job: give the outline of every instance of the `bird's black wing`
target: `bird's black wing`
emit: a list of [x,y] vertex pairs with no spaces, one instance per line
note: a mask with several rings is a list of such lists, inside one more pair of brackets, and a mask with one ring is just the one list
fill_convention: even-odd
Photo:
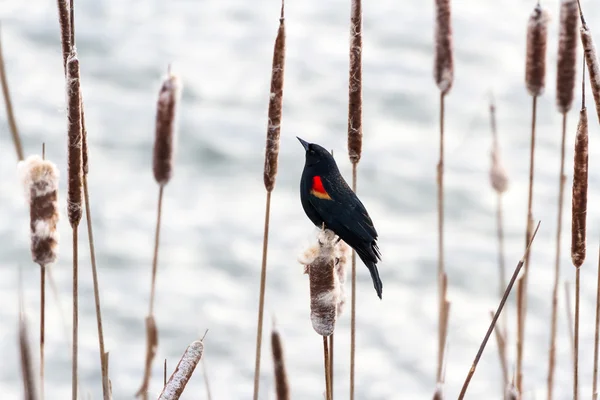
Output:
[[[376,240],[378,236],[373,223],[364,206],[356,195],[342,178],[337,179],[329,177],[321,176],[321,180],[324,188],[331,199],[324,199],[309,195],[310,203],[317,209],[322,211],[320,214],[327,226],[334,230],[341,228],[350,233],[356,235],[363,241],[370,242]],[[336,232],[338,235],[343,236],[342,232]]]

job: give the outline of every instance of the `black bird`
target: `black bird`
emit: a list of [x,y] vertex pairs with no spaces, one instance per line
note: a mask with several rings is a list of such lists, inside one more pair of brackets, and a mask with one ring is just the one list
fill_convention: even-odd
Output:
[[309,219],[319,228],[324,225],[355,250],[370,272],[378,297],[382,299],[382,284],[376,264],[382,258],[376,242],[378,236],[373,223],[364,206],[343,178],[332,155],[324,148],[317,144],[307,142],[297,137],[306,150],[306,158],[300,186],[301,201],[304,210]]

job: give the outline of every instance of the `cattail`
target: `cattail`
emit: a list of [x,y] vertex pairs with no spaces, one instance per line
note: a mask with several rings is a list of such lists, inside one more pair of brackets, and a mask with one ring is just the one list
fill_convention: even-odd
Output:
[[579,13],[576,0],[563,0],[561,4],[560,17],[560,29],[558,50],[557,63],[557,87],[556,91],[557,99],[557,107],[561,113],[566,113],[570,110],[574,96],[576,69],[577,41],[577,32],[579,17]]
[[504,193],[508,188],[508,177],[500,156],[500,151],[496,142],[495,142],[491,153],[492,163],[490,171],[490,181],[493,188],[498,194]]
[[349,57],[349,103],[348,126],[348,143],[349,157],[352,164],[356,164],[360,161],[362,149],[362,46],[362,7],[361,0],[352,0],[351,7],[350,46]]
[[345,286],[346,276],[346,272],[350,262],[351,262],[351,249],[344,241],[340,240],[335,246],[334,249],[335,269],[339,284],[339,292],[338,299],[337,314],[340,315],[343,311],[346,300]]
[[267,191],[270,192],[273,190],[277,173],[282,112],[285,60],[285,38],[286,40],[284,17],[284,5],[282,1],[280,21],[279,27],[274,46],[271,77],[270,96],[268,110],[268,123],[266,144],[264,170],[264,183]]
[[167,184],[172,176],[173,164],[173,156],[175,144],[175,128],[177,105],[180,94],[180,82],[177,76],[173,75],[170,70],[167,76],[164,80],[160,90],[157,104],[156,123],[155,140],[153,154],[153,170],[155,179],[159,185],[163,186]]
[[70,16],[70,8],[67,0],[59,0],[57,1],[59,17],[59,22],[61,33],[61,40],[63,60],[63,66],[65,69],[65,74],[67,74],[67,62],[70,54],[71,48]]
[[31,156],[19,163],[19,168],[22,178],[26,196],[30,209],[31,249],[33,261],[43,267],[54,263],[57,259],[59,235],[57,228],[59,217],[57,198],[59,171],[53,162],[43,160],[38,156]]
[[277,400],[290,400],[290,391],[289,386],[283,353],[283,348],[281,338],[277,329],[273,328],[271,336],[272,357],[273,357],[275,381]]
[[195,341],[189,345],[181,358],[175,370],[159,396],[159,400],[174,400],[179,399],[183,392],[197,365],[200,361],[203,354],[204,346],[202,341]]
[[600,65],[598,59],[594,42],[590,31],[586,23],[584,21],[580,29],[581,39],[587,66],[589,73],[589,80],[591,85],[592,91],[596,106],[597,115],[600,122]]
[[532,13],[529,19],[527,33],[526,66],[526,76],[525,78],[528,91],[533,96],[538,96],[542,94],[545,86],[546,62],[547,27],[548,19],[548,13],[538,4]]
[[452,39],[451,14],[450,0],[435,0],[436,12],[435,39],[435,48],[434,75],[436,83],[440,91],[445,95],[450,91],[453,83],[453,62]]
[[572,262],[576,267],[580,267],[584,263],[586,252],[586,227],[587,205],[588,173],[588,128],[587,111],[584,106],[580,112],[580,115],[575,142],[574,173],[573,177],[572,198],[572,231],[571,254]]
[[[311,319],[314,330],[321,336],[328,336],[332,334],[334,330],[337,317],[337,310],[339,302],[339,280],[335,270],[335,235],[331,230],[326,229],[319,232],[319,245],[318,252],[314,252],[314,247],[312,247],[306,252],[304,261],[310,261],[310,263],[305,265],[305,271],[309,276],[311,304]],[[317,253],[315,258],[311,260],[309,257]]]
[[81,149],[82,143],[81,110],[80,95],[80,83],[79,62],[76,51],[74,49],[69,56],[67,63],[67,85],[68,107],[68,193],[67,206],[69,222],[73,228],[79,225],[82,215],[82,153]]

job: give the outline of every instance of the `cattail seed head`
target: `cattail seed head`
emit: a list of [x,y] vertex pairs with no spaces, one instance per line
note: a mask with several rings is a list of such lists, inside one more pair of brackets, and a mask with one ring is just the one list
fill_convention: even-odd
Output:
[[181,358],[175,370],[164,387],[158,399],[159,400],[175,400],[180,398],[196,367],[203,355],[204,345],[202,341],[195,341],[189,345]]
[[340,315],[343,311],[346,300],[345,285],[347,270],[351,261],[351,249],[344,241],[340,240],[336,245],[335,243],[334,251],[335,271],[338,279],[339,285],[338,303],[337,310],[337,314]]
[[572,231],[571,254],[572,261],[575,266],[579,267],[583,264],[586,254],[586,228],[587,206],[588,174],[588,125],[587,112],[585,107],[580,111],[580,115],[575,142],[574,173],[573,177],[572,198]]
[[24,187],[26,198],[30,207],[31,251],[33,261],[43,267],[53,263],[57,260],[58,250],[59,234],[57,230],[57,224],[59,220],[58,201],[58,183],[59,173],[57,167],[52,162],[43,160],[38,156],[31,156],[20,162],[18,167]]
[[159,185],[163,186],[167,184],[171,178],[173,169],[173,158],[175,143],[175,129],[177,105],[180,97],[180,82],[177,76],[173,75],[170,70],[163,82],[158,96],[156,117],[155,138],[153,153],[153,171],[155,179]]
[[445,95],[450,91],[453,83],[453,54],[452,39],[451,16],[450,0],[435,0],[436,12],[435,39],[435,46],[434,75],[436,83],[440,91]]
[[493,188],[498,194],[502,194],[508,189],[509,183],[508,176],[500,155],[500,151],[496,142],[494,145],[491,153],[492,163],[490,171],[490,181]]
[[79,225],[82,215],[82,133],[81,116],[80,73],[79,62],[76,51],[74,50],[70,53],[67,63],[67,85],[68,119],[68,190],[67,207],[69,222],[73,228]]
[[360,0],[352,0],[351,5],[350,49],[349,54],[349,103],[348,126],[348,143],[349,157],[352,164],[356,164],[360,161],[362,149],[362,46],[362,4]]
[[271,336],[271,344],[274,369],[276,393],[277,395],[277,400],[290,400],[290,391],[283,353],[283,347],[281,337],[277,329],[273,328]]
[[599,63],[595,45],[590,31],[587,25],[583,23],[580,29],[582,45],[584,52],[586,63],[589,73],[589,79],[596,107],[597,115],[600,122],[600,65]]
[[268,123],[263,177],[266,190],[270,193],[274,188],[278,165],[278,161],[282,112],[285,60],[285,25],[282,2],[282,8],[279,27],[274,46],[271,77],[270,96],[268,110]]
[[545,86],[546,64],[547,31],[548,15],[546,11],[538,4],[532,13],[529,19],[527,32],[526,57],[526,86],[531,96],[538,96],[542,94]]
[[560,17],[560,27],[558,51],[557,62],[557,105],[558,109],[561,113],[565,113],[569,111],[573,102],[576,72],[577,44],[577,31],[579,23],[579,12],[576,0],[563,0],[561,4]]

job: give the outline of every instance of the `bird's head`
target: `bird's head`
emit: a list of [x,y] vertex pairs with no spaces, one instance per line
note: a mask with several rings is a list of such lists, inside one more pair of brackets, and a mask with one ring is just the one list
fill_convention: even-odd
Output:
[[331,153],[321,146],[317,144],[308,142],[298,137],[297,138],[303,146],[306,152],[305,155],[305,166],[316,166],[317,164],[321,167],[327,167],[331,165],[331,164],[335,165],[335,162]]

